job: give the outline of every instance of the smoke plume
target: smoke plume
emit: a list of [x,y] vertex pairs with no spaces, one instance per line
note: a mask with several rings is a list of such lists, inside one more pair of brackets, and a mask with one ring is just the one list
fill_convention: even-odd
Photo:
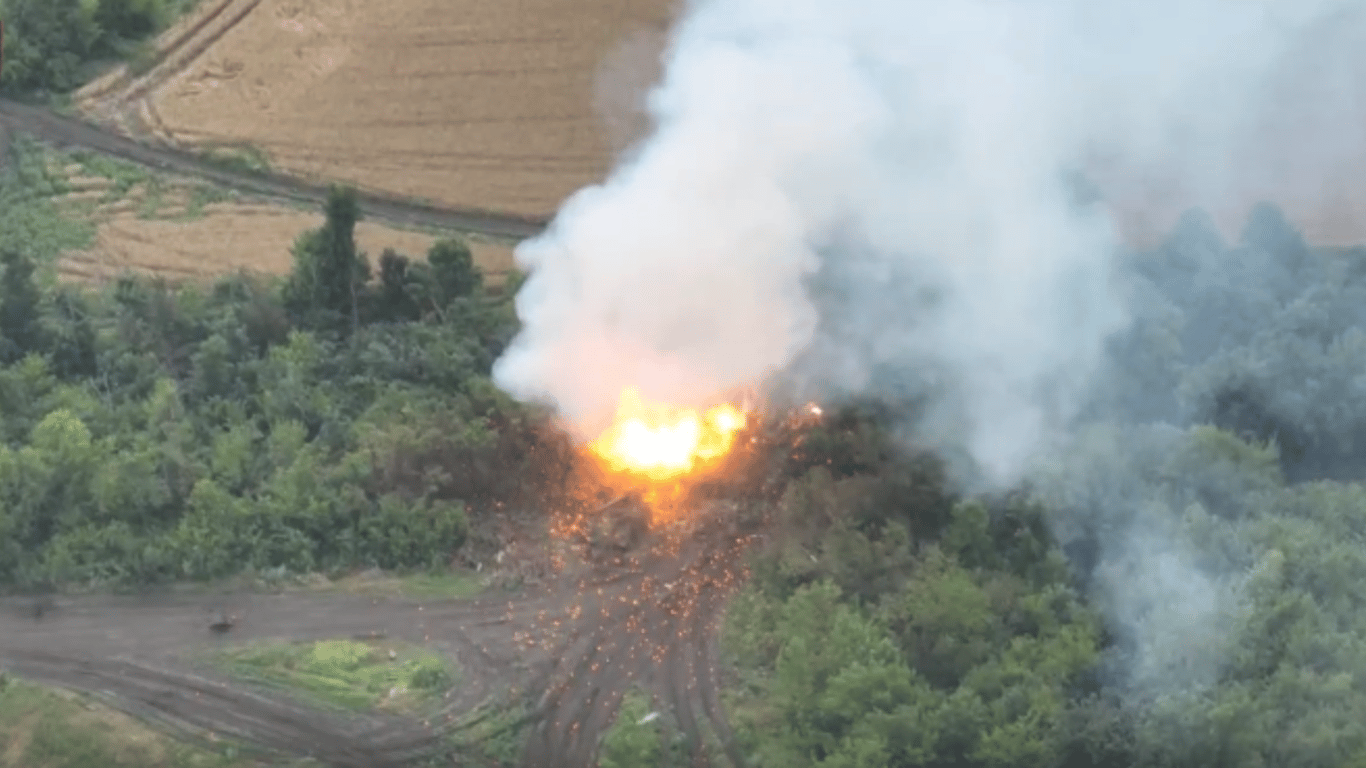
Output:
[[[1366,157],[1363,12],[1340,0],[697,0],[674,30],[648,108],[654,130],[606,180],[568,199],[546,234],[520,245],[516,255],[531,275],[516,299],[524,329],[494,369],[497,383],[519,398],[548,403],[585,439],[602,429],[624,387],[635,386],[650,400],[703,406],[731,391],[782,377],[804,395],[912,394],[927,402],[912,430],[916,440],[968,458],[961,480],[974,487],[1008,486],[1050,462],[1061,530],[1086,530],[1102,541],[1097,580],[1113,622],[1130,629],[1138,670],[1162,669],[1173,638],[1225,622],[1237,584],[1200,570],[1153,517],[1155,479],[1120,461],[1095,480],[1095,437],[1082,437],[1080,421],[1166,422],[1181,430],[1196,420],[1200,386],[1136,364],[1113,341],[1140,320],[1145,340],[1133,348],[1154,356],[1162,338],[1186,335],[1184,353],[1220,350],[1218,332],[1201,333],[1157,290],[1187,291],[1184,278],[1147,281],[1124,247],[1151,243],[1189,207],[1202,206],[1214,218],[1192,236],[1219,256],[1189,267],[1236,294],[1239,274],[1273,274],[1222,247],[1259,200],[1271,200],[1333,240],[1356,237],[1343,223],[1359,201],[1350,185]],[[1288,299],[1258,289],[1270,304],[1226,303],[1256,319]],[[1217,301],[1188,306],[1189,313],[1220,313]],[[1227,360],[1201,375],[1229,378]],[[1105,450],[1122,454],[1128,439],[1117,435]],[[1149,587],[1127,574],[1156,573]],[[1179,513],[1187,499],[1162,501]]]
[[[604,182],[569,199],[546,234],[519,247],[518,260],[532,273],[517,301],[525,329],[495,369],[498,382],[517,397],[551,403],[585,438],[599,430],[624,386],[639,386],[647,399],[702,404],[738,386],[757,384],[790,364],[817,336],[817,314],[806,284],[820,269],[837,274],[851,249],[868,282],[918,317],[915,326],[861,323],[856,296],[831,348],[867,349],[876,359],[840,359],[828,384],[846,391],[864,386],[870,365],[890,356],[942,369],[956,382],[953,427],[991,480],[1008,483],[1069,415],[1106,338],[1125,321],[1110,258],[1116,243],[1114,209],[1078,205],[1068,172],[1089,172],[1110,197],[1133,204],[1158,182],[1190,203],[1222,208],[1274,186],[1239,162],[1268,147],[1284,159],[1317,130],[1310,125],[1277,142],[1275,95],[1300,92],[1301,79],[1344,92],[1356,81],[1340,74],[1324,83],[1320,65],[1296,53],[1326,50],[1306,38],[1331,32],[1332,50],[1347,51],[1353,41],[1332,3],[1301,0],[1162,0],[1146,3],[1077,1],[719,0],[696,3],[674,31],[661,82],[649,97],[655,134]],[[1341,157],[1349,132],[1343,123],[1332,142],[1316,141],[1303,152],[1312,167],[1279,161],[1275,166],[1303,177]],[[913,276],[913,285],[876,286],[878,273]],[[1299,177],[1293,191],[1312,195],[1314,186]]]

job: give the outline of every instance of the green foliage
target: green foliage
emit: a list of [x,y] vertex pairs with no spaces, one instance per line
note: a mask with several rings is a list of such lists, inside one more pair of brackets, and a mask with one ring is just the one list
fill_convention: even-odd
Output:
[[236,676],[274,688],[284,689],[319,703],[343,709],[368,710],[380,707],[412,710],[442,695],[456,683],[459,673],[443,658],[431,652],[388,643],[382,647],[352,640],[324,640],[313,643],[255,645],[228,651],[217,658],[218,663]]
[[84,698],[12,680],[0,683],[0,764],[7,767],[100,768],[245,768],[256,763],[209,752],[183,744]]
[[[753,578],[729,606],[722,641],[736,681],[730,706],[744,749],[757,765],[1161,767],[1360,765],[1366,753],[1366,695],[1358,672],[1366,666],[1366,604],[1358,587],[1366,577],[1366,488],[1358,483],[1318,482],[1286,487],[1274,445],[1205,426],[1172,435],[1147,463],[1129,469],[1146,477],[1143,524],[1170,526],[1173,544],[1211,573],[1231,574],[1233,603],[1213,631],[1186,631],[1144,664],[1165,665],[1162,679],[1127,683],[1119,674],[1145,640],[1130,627],[1110,638],[1085,602],[1043,523],[1049,512],[1025,495],[959,499],[930,527],[924,515],[891,514],[893,497],[879,495],[896,463],[841,478],[820,466],[791,481],[772,511],[778,534],[753,560]],[[1085,436],[1106,472],[1114,473],[1099,435]],[[1084,488],[1096,478],[1082,471],[1071,481]],[[1160,626],[1159,608],[1154,605],[1144,621]]]
[[[506,301],[480,295],[454,300],[445,319],[429,312],[379,323],[370,313],[316,329],[295,326],[277,287],[237,274],[204,288],[125,276],[99,291],[41,284],[32,258],[23,249],[0,250],[0,466],[0,581],[12,583],[66,582],[120,584],[228,576],[245,568],[297,572],[371,566],[400,569],[442,567],[464,543],[473,509],[527,491],[519,477],[533,436],[520,409],[486,378],[510,316]],[[331,229],[313,233],[317,257],[355,252],[345,231],[360,214],[340,191],[330,202]],[[340,283],[307,283],[302,269],[283,292],[335,304],[354,301]],[[353,312],[376,287],[361,284]],[[318,312],[295,315],[304,324],[318,321]]]
[[448,306],[453,300],[470,296],[482,288],[482,275],[475,266],[470,249],[463,241],[444,239],[433,244],[427,254],[433,302],[438,306]]
[[742,683],[734,703],[738,732],[746,750],[760,766],[1059,766],[1072,748],[1068,719],[1100,658],[1101,640],[1097,619],[1086,609],[1042,524],[1040,510],[1019,500],[948,502],[934,473],[915,469],[917,458],[886,456],[874,475],[864,471],[840,479],[820,465],[790,482],[775,512],[781,534],[753,562],[754,579],[729,607],[723,638]]
[[[49,167],[51,153],[28,136],[19,135],[11,142],[7,166],[0,173],[0,248],[21,254],[37,265],[43,265],[64,251],[86,247],[93,243],[95,232],[94,224],[85,218],[64,215],[52,198],[67,191],[67,180]],[[4,72],[10,71],[7,62]]]
[[5,0],[4,9],[5,16],[4,65],[0,80],[8,92],[41,89],[67,91],[80,84],[83,64],[97,52],[100,39],[100,28],[83,0]]
[[656,766],[661,768],[686,765],[682,743],[668,740],[668,735],[663,726],[665,716],[658,712],[651,713],[650,700],[637,690],[633,689],[624,696],[615,722],[603,736],[599,760],[599,768],[635,768],[639,766]]
[[436,501],[409,502],[391,493],[380,498],[376,511],[362,520],[360,534],[361,546],[377,566],[389,569],[414,565],[442,566],[450,555],[464,543],[468,526],[462,505],[450,502]]
[[35,264],[26,256],[13,250],[0,250],[0,311],[0,361],[11,363],[28,353],[39,351],[42,332],[40,321],[41,293],[33,278]]
[[170,21],[171,11],[164,0],[98,0],[93,15],[94,20],[106,35],[127,40],[137,40],[151,35],[159,30]]
[[354,239],[354,229],[360,213],[354,189],[333,186],[324,205],[325,223],[320,229],[306,232],[297,239],[293,249],[294,267],[285,290],[285,304],[303,324],[313,328],[339,330],[348,326],[354,332],[360,325],[360,299],[370,278],[370,269],[363,255],[357,252]]
[[0,86],[7,93],[28,93],[38,90],[63,93],[73,90],[92,73],[92,65],[103,59],[123,57],[135,53],[143,43],[167,26],[193,0],[6,0],[0,8],[4,15],[6,32],[4,43],[5,60]]

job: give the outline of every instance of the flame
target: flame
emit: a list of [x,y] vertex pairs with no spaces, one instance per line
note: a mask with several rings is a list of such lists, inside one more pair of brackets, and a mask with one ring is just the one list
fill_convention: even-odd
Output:
[[645,403],[636,389],[627,387],[621,394],[614,422],[606,431],[589,445],[591,451],[606,462],[612,471],[642,475],[654,481],[663,481],[689,474],[698,466],[723,456],[730,450],[736,433],[746,425],[746,417],[743,411],[730,404],[723,404],[704,411]]

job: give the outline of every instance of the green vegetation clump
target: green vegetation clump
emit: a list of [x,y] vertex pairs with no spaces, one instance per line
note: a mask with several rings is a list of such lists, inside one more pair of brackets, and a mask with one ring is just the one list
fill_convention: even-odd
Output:
[[349,232],[359,214],[345,189],[334,192],[325,226],[300,238],[294,272],[282,285],[238,274],[204,287],[124,276],[100,290],[51,285],[43,276],[47,264],[11,246],[0,262],[0,531],[0,582],[12,584],[68,583],[123,585],[230,576],[246,569],[300,573],[366,568],[406,569],[444,566],[465,540],[472,507],[524,491],[520,476],[532,439],[532,419],[488,381],[490,366],[516,328],[509,298],[486,296],[463,243],[438,242],[431,265],[388,253],[389,270],[374,281]]
[[257,147],[250,145],[239,145],[237,146],[213,147],[203,153],[203,159],[224,170],[236,173],[255,174],[268,173],[271,169],[270,161],[266,153]]
[[4,0],[0,7],[5,22],[4,65],[0,78],[0,89],[9,94],[37,92],[64,93],[73,90],[92,75],[100,64],[112,60],[132,58],[136,66],[145,69],[151,66],[148,41],[193,4],[194,0]]
[[448,691],[459,680],[456,672],[446,660],[433,653],[401,647],[382,646],[347,640],[329,640],[311,643],[255,646],[228,652],[220,661],[234,676],[292,692],[326,706],[355,710],[369,710],[381,707],[409,710]]
[[864,423],[844,438],[884,456],[878,468],[838,475],[819,464],[792,479],[771,514],[781,521],[779,538],[753,561],[753,578],[729,608],[724,644],[743,684],[732,691],[731,702],[741,746],[763,766],[898,765],[1032,766],[1055,765],[1065,744],[1063,721],[1096,665],[1103,640],[1101,625],[1074,586],[1065,561],[1052,545],[1039,508],[1018,499],[991,509],[977,502],[949,502],[928,466],[876,450],[877,430]]
[[63,215],[56,199],[70,190],[65,177],[51,169],[48,153],[36,142],[25,136],[16,136],[8,149],[9,162],[0,173],[0,247],[20,253],[37,262],[47,262],[63,252],[89,247],[95,240],[95,227],[91,222]]
[[636,766],[656,766],[660,768],[682,767],[690,764],[684,742],[670,715],[650,708],[650,700],[637,689],[633,689],[624,696],[615,722],[603,737],[599,762],[600,768],[632,768]]

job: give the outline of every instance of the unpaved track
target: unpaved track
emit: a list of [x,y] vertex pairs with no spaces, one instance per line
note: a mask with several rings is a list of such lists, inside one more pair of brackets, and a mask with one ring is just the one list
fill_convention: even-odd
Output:
[[[26,133],[48,143],[97,152],[165,171],[199,178],[222,186],[265,197],[320,204],[327,198],[326,186],[274,173],[240,173],[225,169],[191,153],[132,140],[95,125],[60,115],[48,109],[0,99],[0,123],[8,134]],[[534,236],[544,229],[546,221],[471,210],[450,210],[369,191],[359,191],[357,195],[362,211],[368,218],[404,225],[473,232],[502,237],[524,238]]]
[[[533,717],[523,758],[526,768],[586,768],[595,764],[602,733],[613,721],[624,692],[638,685],[675,719],[694,750],[693,765],[711,765],[712,756],[700,747],[705,722],[737,766],[740,760],[719,705],[714,637],[723,604],[738,581],[744,544],[731,533],[714,531],[671,542],[661,540],[633,557],[523,594],[434,602],[340,594],[308,593],[66,598],[39,620],[25,614],[22,600],[0,604],[0,664],[26,678],[96,693],[125,711],[193,734],[206,732],[351,768],[389,768],[444,751],[460,761],[446,736],[460,727],[461,718],[483,702],[525,703]],[[324,712],[223,679],[202,665],[203,653],[218,643],[272,639],[309,640],[381,636],[434,646],[460,663],[463,679],[426,721],[397,716],[349,716]],[[207,628],[208,611],[221,607],[240,616],[239,624],[225,636],[213,635]]]

